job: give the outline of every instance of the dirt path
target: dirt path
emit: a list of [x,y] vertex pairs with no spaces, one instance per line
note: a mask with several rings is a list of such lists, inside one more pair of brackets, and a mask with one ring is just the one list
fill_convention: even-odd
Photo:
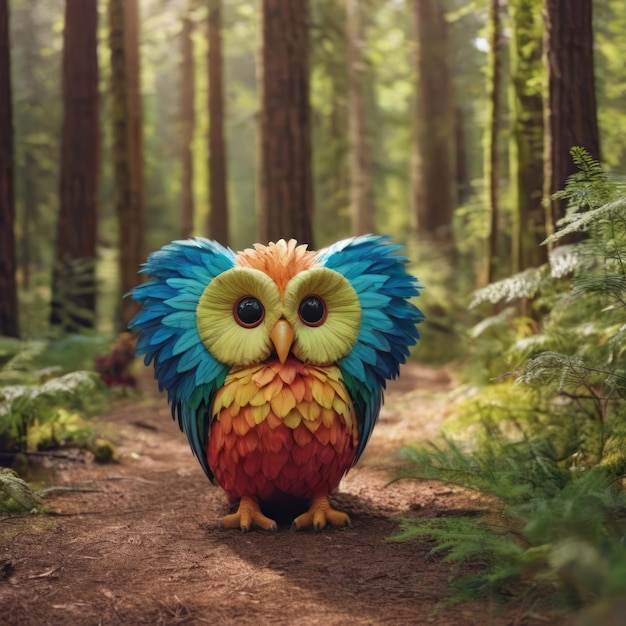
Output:
[[428,439],[436,435],[444,415],[448,378],[442,373],[415,365],[407,366],[400,381],[390,387],[380,421],[360,464],[347,475],[333,501],[352,515],[353,529],[293,533],[284,525],[274,534],[255,532],[244,535],[218,526],[228,507],[223,493],[209,484],[169,414],[164,398],[156,395],[151,381],[143,403],[121,402],[100,421],[102,433],[116,443],[118,463],[98,466],[89,462],[56,462],[54,483],[91,486],[99,493],[71,493],[50,497],[49,504],[57,515],[0,519],[0,623],[20,625],[61,624],[201,624],[274,625],[309,624],[340,625],[415,624],[500,626],[529,623],[481,604],[468,604],[433,615],[434,608],[445,598],[450,567],[428,556],[429,546],[415,542],[398,544],[385,541],[396,528],[396,515],[444,515],[472,505],[471,497],[432,483],[398,482],[386,488],[394,453],[404,441]]

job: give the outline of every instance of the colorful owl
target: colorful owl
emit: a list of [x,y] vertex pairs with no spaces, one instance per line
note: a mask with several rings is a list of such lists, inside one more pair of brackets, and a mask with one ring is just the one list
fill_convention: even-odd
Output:
[[129,326],[138,333],[137,350],[153,367],[160,389],[166,389],[173,413],[207,476],[223,488],[231,501],[239,503],[238,510],[222,519],[226,528],[276,530],[276,523],[261,511],[267,505],[289,506],[303,502],[305,511],[292,522],[295,529],[350,525],[348,514],[332,509],[328,497],[362,454],[379,414],[386,380],[398,376],[400,366],[419,337],[416,326],[424,316],[409,300],[420,292],[416,279],[405,271],[406,258],[395,255],[399,248],[384,237],[370,235],[347,239],[315,253],[293,240],[259,245],[238,253],[202,238],[173,242],[150,255],[142,270],[155,278],[135,288],[131,294],[143,306]]

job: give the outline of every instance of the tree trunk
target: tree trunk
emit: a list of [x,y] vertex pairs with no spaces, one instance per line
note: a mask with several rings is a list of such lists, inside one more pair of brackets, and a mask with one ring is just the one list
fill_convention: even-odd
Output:
[[144,259],[143,246],[144,217],[143,213],[142,180],[143,175],[141,129],[141,111],[138,76],[130,76],[138,70],[138,56],[128,50],[137,41],[136,36],[127,34],[127,26],[133,31],[138,25],[126,24],[129,14],[132,22],[137,16],[134,12],[136,0],[109,0],[109,17],[111,60],[111,83],[115,200],[119,237],[119,264],[121,311],[118,326],[123,330],[138,309],[136,303],[124,295],[140,281],[137,272]]
[[181,40],[181,86],[180,115],[182,135],[181,150],[182,173],[181,188],[181,238],[188,238],[192,236],[194,228],[194,213],[195,215],[193,188],[193,158],[192,147],[195,119],[194,101],[195,97],[193,44],[192,36],[193,24],[189,16],[185,16],[182,21]]
[[578,0],[574,11],[569,0],[543,0],[544,20],[545,24],[544,47],[545,63],[548,73],[548,98],[545,110],[544,179],[544,196],[547,200],[546,229],[549,235],[557,229],[557,223],[565,214],[566,206],[564,200],[552,200],[551,195],[564,187],[567,178],[576,171],[569,152],[573,146],[582,146],[598,161],[600,156],[595,90],[592,21],[592,0]]
[[[125,41],[128,89],[128,120],[130,136],[130,171],[132,211],[136,215],[135,226],[139,232],[139,243],[136,253],[137,262],[136,269],[145,259],[144,239],[143,235],[145,228],[145,191],[143,145],[143,106],[140,82],[141,70],[139,46],[139,25],[140,21],[139,8],[139,0],[124,0],[125,22]],[[133,281],[137,281],[136,274]]]
[[445,19],[444,6],[440,0],[412,0],[416,41],[417,101],[412,179],[412,202],[417,221],[417,231],[419,235],[432,240],[446,249],[451,245],[451,225],[455,194],[454,187],[454,113],[447,24]]
[[[21,197],[21,212],[16,205],[19,225],[19,240],[18,255],[19,275],[22,288],[27,292],[32,286],[33,278],[43,266],[40,250],[34,243],[36,238],[33,234],[40,229],[40,211],[42,192],[46,179],[40,156],[35,142],[26,140],[21,147],[22,159],[14,164],[16,170],[15,187],[15,198]],[[36,14],[37,0],[28,0],[21,9],[23,24],[21,33],[28,33],[30,43],[23,51],[23,60],[20,68],[25,98],[30,102],[41,102],[46,100],[46,92],[36,72],[41,64],[40,50],[42,46],[41,39],[35,20]],[[22,131],[25,137],[38,136],[45,131],[43,125],[39,123],[40,119],[38,108],[29,107],[23,112]],[[13,112],[17,128],[19,108]],[[14,21],[18,13],[17,7],[12,13]],[[49,259],[44,266],[49,267]],[[13,57],[13,63],[18,57]]]
[[262,0],[262,40],[260,58],[261,90],[260,133],[260,186],[259,229],[261,241],[294,238],[313,247],[312,217],[313,203],[311,130],[309,91],[308,0]]
[[352,234],[357,235],[375,232],[374,207],[372,193],[371,158],[363,90],[363,78],[365,66],[363,58],[364,41],[365,37],[362,16],[361,0],[347,0],[346,6],[348,86],[349,92],[349,127],[350,149],[350,209],[352,228]]
[[468,159],[465,132],[466,133],[464,112],[462,108],[457,106],[454,110],[454,132],[455,136],[454,140],[455,146],[455,157],[456,204],[463,204],[467,202],[471,195],[471,181],[468,163]]
[[224,245],[229,245],[229,213],[227,187],[227,158],[224,134],[223,62],[222,55],[221,26],[221,0],[209,0],[208,37],[209,48],[208,53],[209,85],[209,188],[210,201],[209,222],[209,236]]
[[12,100],[10,64],[9,13],[8,0],[0,0],[0,336],[19,337],[14,226],[15,217],[14,194],[13,131]]
[[511,97],[513,114],[511,150],[511,170],[514,186],[513,255],[513,272],[519,272],[529,267],[535,267],[547,261],[547,248],[540,243],[546,238],[545,210],[542,205],[543,183],[543,102],[540,78],[542,74],[542,28],[540,0],[510,0],[510,9],[512,30],[511,51]]
[[97,0],[66,0],[63,59],[63,90],[64,116],[62,138],[60,205],[53,282],[51,323],[69,333],[95,326],[96,298],[97,189],[99,162],[99,113],[97,35]]
[[327,77],[328,83],[324,90],[324,111],[312,111],[313,164],[315,209],[313,227],[318,247],[349,235],[352,230],[350,210],[350,154],[348,105],[349,91],[346,76],[348,69],[347,56],[348,52],[346,23],[347,15],[345,3],[334,0],[317,0],[317,5],[312,6],[310,31],[318,33],[321,40],[315,47],[311,45],[311,63],[321,75]]
[[487,271],[486,282],[490,283],[495,280],[500,258],[498,247],[499,235],[499,196],[498,191],[499,169],[498,149],[501,106],[501,27],[500,4],[499,0],[491,0],[489,21],[490,25],[490,50],[488,62],[488,81],[487,85],[488,101],[488,109],[484,177],[487,189],[487,202],[490,213],[490,227],[487,245]]

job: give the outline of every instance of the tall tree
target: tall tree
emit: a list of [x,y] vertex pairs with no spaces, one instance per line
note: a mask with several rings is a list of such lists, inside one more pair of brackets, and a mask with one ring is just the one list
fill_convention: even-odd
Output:
[[540,245],[546,235],[545,211],[542,204],[543,186],[543,101],[541,83],[543,69],[542,56],[542,33],[543,29],[540,0],[510,0],[509,5],[511,20],[511,105],[512,111],[511,172],[514,190],[513,251],[513,271],[518,272],[529,267],[540,265],[548,259],[546,247]]
[[501,108],[501,25],[500,0],[490,0],[489,22],[490,34],[489,41],[490,47],[487,76],[488,108],[485,151],[485,176],[487,195],[487,202],[490,213],[490,226],[487,244],[487,270],[486,283],[494,282],[496,275],[496,271],[500,261],[498,248],[499,234],[499,221],[500,213],[498,188],[499,172],[499,160],[498,155]]
[[543,7],[545,27],[544,44],[545,63],[548,74],[547,105],[545,110],[544,177],[544,196],[547,200],[546,230],[550,235],[557,227],[557,223],[565,214],[565,201],[550,199],[553,193],[563,188],[568,177],[576,170],[569,153],[573,146],[582,146],[595,158],[599,160],[600,152],[596,105],[592,21],[592,0],[578,0],[574,11],[569,0],[543,0]]
[[182,176],[181,185],[181,238],[192,237],[194,225],[193,162],[192,146],[195,121],[195,110],[194,106],[195,94],[193,43],[192,37],[193,23],[189,14],[184,14],[182,21],[182,26],[180,38],[181,44],[181,78],[180,101],[180,116],[182,136],[181,147]]
[[466,124],[465,113],[460,106],[456,106],[454,112],[454,126],[455,161],[456,202],[463,205],[469,198],[471,194],[471,181],[470,170],[468,164],[468,158],[466,140]]
[[137,0],[109,0],[109,39],[111,54],[111,80],[115,205],[118,218],[119,250],[119,280],[121,307],[119,326],[125,328],[137,309],[136,302],[123,296],[140,281],[136,272],[144,259],[143,246],[144,217],[142,188],[143,180],[141,129],[141,109],[139,87],[138,40],[135,33],[138,28]]
[[350,154],[348,106],[349,94],[346,74],[348,69],[346,31],[347,14],[345,4],[336,0],[317,0],[311,6],[311,56],[310,60],[312,71],[324,77],[311,92],[314,189],[315,207],[314,218],[314,231],[319,246],[351,234],[350,195]]
[[[128,121],[130,137],[130,176],[132,211],[136,216],[135,227],[142,233],[145,226],[145,193],[143,143],[143,103],[141,94],[140,30],[139,0],[124,0],[125,20],[125,43],[127,70],[128,108]],[[140,237],[137,251],[137,263],[145,261],[144,238]]]
[[8,0],[0,0],[0,335],[19,337],[14,224],[15,217],[14,194],[13,133],[12,98],[10,60],[9,15]]
[[417,233],[445,247],[451,244],[451,225],[455,194],[454,187],[455,176],[454,143],[454,113],[448,37],[448,27],[445,17],[445,5],[439,0],[412,0],[416,44],[415,53],[417,80],[417,109],[415,127],[412,206],[417,219]]
[[[61,132],[63,116],[62,95],[62,33],[56,33],[54,26],[65,3],[60,0],[43,5],[39,0],[22,0],[9,3],[11,7],[12,57],[12,83],[14,102],[13,117],[16,141],[14,145],[15,189],[18,279],[21,287],[25,290],[50,286],[50,270],[53,264],[55,238],[50,236],[57,229],[58,211],[50,209],[58,206],[59,196]],[[47,310],[42,317],[47,320]]]
[[97,35],[98,16],[96,0],[66,0],[63,57],[63,92],[64,114],[62,137],[60,204],[53,281],[51,323],[69,332],[95,326],[96,289],[97,188],[99,157],[99,113]]
[[375,228],[370,149],[363,89],[363,79],[365,64],[363,56],[365,37],[362,0],[346,0],[347,60],[348,70],[349,108],[350,166],[350,209],[353,235],[373,233]]
[[308,0],[262,0],[262,39],[260,57],[261,88],[262,92],[260,118],[260,164],[259,233],[262,241],[282,238],[294,238],[313,247],[312,217],[313,205],[311,126],[309,96],[309,71]]
[[209,184],[210,206],[208,230],[211,237],[224,245],[229,245],[229,214],[227,184],[227,157],[224,136],[223,60],[222,55],[221,24],[221,0],[209,0],[208,30],[209,114]]

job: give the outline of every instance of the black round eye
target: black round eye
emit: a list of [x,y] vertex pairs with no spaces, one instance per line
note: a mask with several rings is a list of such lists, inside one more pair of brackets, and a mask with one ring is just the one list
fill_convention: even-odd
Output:
[[259,300],[250,296],[241,298],[235,305],[234,310],[234,317],[238,324],[244,327],[251,328],[258,326],[263,320],[265,312],[263,307]]
[[303,299],[299,307],[299,317],[303,323],[309,326],[318,326],[324,323],[327,316],[327,310],[324,302],[319,296],[309,296]]

